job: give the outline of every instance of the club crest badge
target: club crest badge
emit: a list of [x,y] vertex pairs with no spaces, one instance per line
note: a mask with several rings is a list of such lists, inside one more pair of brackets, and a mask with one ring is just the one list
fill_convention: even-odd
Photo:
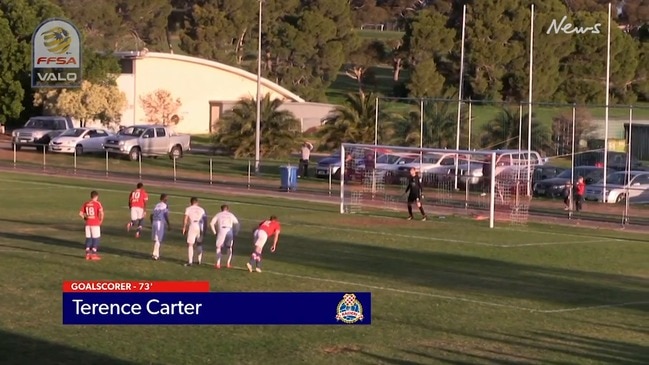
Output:
[[345,294],[342,300],[338,303],[337,307],[337,311],[336,320],[341,321],[346,324],[352,324],[363,320],[363,309],[362,304],[358,300],[354,294]]

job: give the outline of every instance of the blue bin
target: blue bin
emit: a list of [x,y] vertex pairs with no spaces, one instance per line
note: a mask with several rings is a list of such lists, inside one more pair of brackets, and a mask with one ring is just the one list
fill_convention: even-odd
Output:
[[298,166],[280,166],[280,172],[281,184],[280,189],[288,191],[296,190],[297,186],[297,180]]

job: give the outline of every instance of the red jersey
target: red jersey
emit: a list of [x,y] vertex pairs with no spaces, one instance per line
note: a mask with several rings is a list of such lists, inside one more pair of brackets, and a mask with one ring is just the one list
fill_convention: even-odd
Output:
[[103,207],[101,203],[97,201],[90,200],[82,205],[81,210],[80,208],[80,213],[84,214],[86,221],[86,226],[101,226],[100,212],[104,213],[103,212]]
[[582,196],[585,194],[585,190],[586,186],[584,182],[577,182],[576,185],[576,194],[580,196]]
[[144,209],[148,200],[148,195],[144,189],[136,189],[131,192],[129,196],[129,207],[132,208],[136,207],[138,208],[142,208]]
[[280,223],[277,221],[266,220],[259,224],[258,229],[263,231],[266,232],[268,236],[270,236],[280,231]]

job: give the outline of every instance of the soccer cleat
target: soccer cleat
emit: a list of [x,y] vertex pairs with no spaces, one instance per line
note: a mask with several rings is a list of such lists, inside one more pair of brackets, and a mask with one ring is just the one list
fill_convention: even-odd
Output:
[[421,220],[423,221],[427,221],[427,216],[423,216]]
[[98,254],[93,254],[90,256],[90,260],[94,261],[98,261],[102,259],[101,258]]
[[130,221],[126,226],[127,232],[131,232],[130,231],[132,224]]
[[221,267],[220,263],[216,263],[215,266],[216,269],[220,269]]
[[233,268],[232,267],[232,266],[229,262],[227,265],[228,270],[229,269]]
[[159,257],[154,255],[152,255],[152,259],[156,261],[159,260]]
[[192,263],[185,263],[184,266],[187,267],[191,267],[192,265]]
[[406,219],[408,220],[412,220],[413,218],[414,217],[410,216]]
[[253,269],[251,264],[250,263],[246,263],[246,267],[247,267],[249,272],[253,272]]
[[91,254],[87,253],[86,252],[85,259],[87,260],[91,260]]
[[140,238],[140,232],[138,231],[137,233],[136,231],[135,238]]
[[260,268],[256,268],[255,271],[259,273],[263,272],[262,271]]

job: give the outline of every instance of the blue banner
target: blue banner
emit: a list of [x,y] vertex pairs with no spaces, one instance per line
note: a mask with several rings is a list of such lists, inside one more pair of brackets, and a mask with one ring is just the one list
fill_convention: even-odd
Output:
[[308,292],[296,293],[258,292],[198,293],[63,293],[63,325],[342,325],[348,324],[365,325],[371,324],[371,292],[355,293]]

